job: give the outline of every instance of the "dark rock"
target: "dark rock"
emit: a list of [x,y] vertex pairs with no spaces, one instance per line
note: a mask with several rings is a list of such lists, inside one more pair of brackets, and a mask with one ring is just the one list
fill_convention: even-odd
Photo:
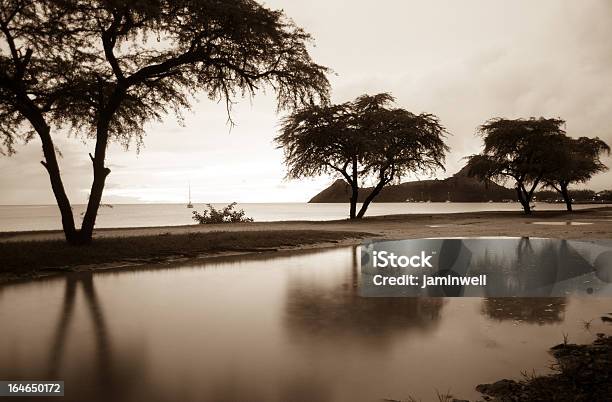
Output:
[[492,396],[496,396],[515,393],[514,392],[521,388],[519,383],[515,381],[507,379],[503,379],[491,384],[480,384],[476,386],[476,390],[481,393],[487,395]]

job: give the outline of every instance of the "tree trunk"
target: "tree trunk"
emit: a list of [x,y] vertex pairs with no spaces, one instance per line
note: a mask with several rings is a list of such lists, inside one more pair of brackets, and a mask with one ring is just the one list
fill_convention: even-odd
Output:
[[62,226],[66,240],[69,244],[76,245],[89,244],[92,239],[93,230],[102,195],[105,180],[110,171],[104,164],[110,122],[114,114],[119,107],[127,88],[123,85],[117,87],[113,93],[107,106],[98,121],[96,137],[96,146],[95,157],[90,156],[94,166],[94,178],[87,208],[80,231],[76,230],[72,209],[63,184],[52,138],[50,134],[50,128],[47,124],[41,111],[23,91],[19,90],[16,95],[19,101],[18,107],[31,124],[41,139],[43,153],[45,160],[40,162],[48,172],[53,192],[61,214]]
[[91,188],[91,190],[87,207],[83,220],[79,236],[79,244],[87,244],[91,243],[93,236],[93,231],[99,208],[101,201],[106,178],[110,172],[110,169],[104,167],[103,163],[98,165],[94,160],[94,179]]
[[516,189],[518,201],[520,202],[524,210],[525,214],[531,214],[531,211],[530,200],[527,195],[521,187],[521,186],[517,184]]
[[79,236],[80,244],[87,244],[91,243],[93,236],[93,231],[102,196],[106,178],[111,170],[104,166],[108,135],[109,120],[103,120],[99,125],[97,131],[97,138],[95,152],[95,156],[89,155],[93,165],[93,173],[94,177],[91,188],[86,211],[83,220]]
[[104,166],[109,134],[110,123],[114,114],[118,109],[125,94],[127,89],[124,85],[117,87],[111,96],[107,105],[99,117],[96,129],[96,142],[94,155],[89,155],[93,165],[93,171],[94,177],[86,210],[79,235],[80,244],[90,244],[93,238],[93,231],[102,196],[106,178],[111,170]]
[[374,199],[381,191],[385,184],[386,184],[385,181],[380,181],[374,188],[371,193],[367,196],[358,214],[357,215],[357,219],[362,219],[365,214],[366,211],[369,206],[369,205]]
[[356,217],[356,213],[358,197],[358,186],[354,185],[351,185],[351,191],[352,191],[350,199],[350,219],[355,219]]
[[43,154],[46,161],[40,161],[48,172],[53,193],[60,211],[62,223],[62,227],[66,241],[71,244],[76,244],[78,241],[78,233],[75,227],[74,217],[71,205],[66,193],[61,176],[53,142],[50,133],[49,127],[41,122],[35,126],[37,132],[41,138]]
[[353,156],[352,163],[352,178],[349,183],[351,187],[350,208],[350,219],[355,219],[356,217],[359,188],[358,183],[358,179],[357,174],[358,176],[357,168],[358,170],[357,162],[357,158]]
[[563,197],[564,200],[566,205],[567,211],[572,211],[572,200],[569,193],[568,188],[568,186],[566,185],[561,184],[561,190],[560,192]]

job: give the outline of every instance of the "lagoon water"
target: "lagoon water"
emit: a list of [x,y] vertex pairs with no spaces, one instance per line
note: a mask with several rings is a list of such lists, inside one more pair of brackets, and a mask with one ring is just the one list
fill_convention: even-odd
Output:
[[[118,204],[100,208],[96,224],[98,228],[127,227],[168,226],[193,224],[192,209],[187,209],[184,204]],[[246,203],[236,206],[245,210],[246,214],[258,221],[313,220],[324,220],[347,219],[348,204],[334,203],[311,204],[307,203]],[[54,230],[61,229],[61,222],[57,205],[24,205],[20,206],[0,205],[0,231]],[[484,211],[521,211],[520,204],[516,203],[373,203],[368,210],[367,216],[396,214],[447,213]],[[536,210],[565,210],[564,204],[536,203]],[[75,205],[73,209],[76,220],[81,221],[86,205]],[[575,210],[599,205],[580,204],[575,206]],[[195,204],[195,210],[203,210],[206,204]],[[222,208],[227,204],[212,204],[217,208]]]
[[465,298],[361,298],[355,287],[359,277],[356,249],[349,247],[296,253],[227,258],[203,262],[183,261],[155,269],[144,267],[128,271],[83,273],[0,287],[0,379],[64,379],[67,400],[122,401],[377,401],[385,398],[403,400],[410,396],[426,401],[435,399],[436,389],[463,398],[477,397],[473,386],[503,378],[519,378],[521,371],[547,372],[551,359],[546,349],[562,341],[565,333],[571,342],[590,342],[597,333],[611,330],[598,317],[610,311],[609,299],[578,297],[523,299]]

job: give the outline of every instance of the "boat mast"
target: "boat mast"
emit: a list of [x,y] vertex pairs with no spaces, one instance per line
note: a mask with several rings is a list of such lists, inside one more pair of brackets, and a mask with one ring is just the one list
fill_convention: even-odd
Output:
[[189,200],[188,201],[187,208],[193,208],[193,205],[191,201],[191,188],[190,183],[189,181],[188,188],[188,196]]

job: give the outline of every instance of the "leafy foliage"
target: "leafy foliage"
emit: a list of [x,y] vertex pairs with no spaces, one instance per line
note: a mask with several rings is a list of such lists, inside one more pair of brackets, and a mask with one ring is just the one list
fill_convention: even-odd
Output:
[[469,158],[470,174],[484,178],[503,180],[509,177],[527,183],[532,183],[540,178],[543,173],[550,170],[550,144],[566,134],[562,127],[566,122],[559,119],[532,118],[528,119],[510,119],[496,118],[490,120],[479,128],[479,133],[484,137],[484,149],[482,153]]
[[568,210],[571,210],[571,198],[568,191],[569,184],[588,181],[592,176],[607,169],[600,159],[601,154],[610,152],[609,146],[598,138],[581,137],[576,139],[567,136],[562,127],[565,123],[562,119],[518,119],[512,120],[497,118],[487,121],[479,130],[484,139],[485,145],[483,152],[479,155],[474,155],[469,158],[468,167],[469,174],[481,178],[503,180],[511,178],[515,181],[518,198],[527,213],[530,212],[530,202],[537,186],[541,184],[556,189],[565,199]]
[[[444,156],[448,149],[444,142],[445,130],[435,115],[427,114],[415,114],[393,106],[394,99],[388,92],[375,95],[363,95],[353,101],[337,105],[310,106],[297,110],[282,121],[281,133],[275,140],[284,150],[289,177],[298,178],[329,174],[339,175],[352,187],[350,218],[362,217],[370,203],[384,186],[411,172],[430,172],[443,167]],[[374,189],[366,199],[360,211],[356,214],[356,205],[359,188],[366,179],[374,179],[377,183]]]
[[[252,0],[219,1],[215,0],[95,0],[0,0],[0,144],[5,154],[13,153],[16,140],[30,141],[37,135],[42,140],[44,161],[60,211],[67,239],[76,243],[90,241],[106,178],[111,171],[104,165],[109,142],[118,142],[125,146],[142,144],[145,124],[173,113],[180,117],[181,111],[189,108],[195,94],[203,92],[212,100],[225,102],[229,115],[233,103],[238,96],[251,96],[266,87],[273,89],[277,96],[277,109],[292,109],[305,104],[325,103],[329,97],[328,69],[313,62],[307,50],[311,37],[280,11],[269,9]],[[62,183],[53,137],[62,128],[77,135],[95,139],[95,150],[91,155],[94,174],[89,200],[80,233],[76,231],[69,201]]]
[[193,219],[200,224],[210,224],[233,223],[238,223],[253,222],[253,219],[249,217],[245,217],[245,213],[243,209],[238,210],[234,210],[234,208],[238,203],[234,202],[219,210],[214,208],[211,204],[206,204],[208,209],[200,213],[196,211],[193,211]]
[[527,214],[531,212],[530,205],[535,189],[542,181],[544,177],[554,169],[551,157],[551,145],[560,143],[566,136],[562,126],[566,123],[560,119],[533,118],[527,119],[514,119],[494,118],[479,127],[479,133],[484,137],[484,151],[480,154],[469,157],[468,164],[468,174],[483,179],[488,179],[504,181],[509,178],[514,179],[518,198]]
[[[312,62],[306,48],[311,37],[285,16],[282,11],[270,10],[251,0],[224,2],[208,0],[159,1],[155,0],[125,1],[83,1],[79,0],[45,1],[5,0],[2,4],[2,23],[5,40],[15,48],[15,55],[1,53],[3,90],[11,92],[9,83],[22,75],[26,93],[44,113],[51,124],[72,128],[75,132],[95,137],[100,117],[114,109],[109,126],[110,138],[126,145],[133,140],[139,141],[144,133],[143,126],[146,122],[159,119],[169,112],[179,113],[190,106],[190,96],[202,90],[213,100],[226,102],[229,108],[236,95],[253,95],[261,86],[270,85],[277,91],[280,110],[328,98],[327,69]],[[3,134],[15,132],[19,106],[8,95],[0,98],[0,113],[12,115],[15,119],[3,120]]]
[[606,171],[608,168],[600,159],[602,154],[610,154],[610,147],[603,141],[596,137],[595,138],[581,137],[576,139],[568,137],[565,137],[555,143],[551,144],[551,161],[553,167],[544,178],[545,185],[554,189],[562,195],[565,200],[568,207],[571,211],[571,198],[569,194],[568,187],[571,183],[582,183],[587,181],[592,178],[595,174]]

